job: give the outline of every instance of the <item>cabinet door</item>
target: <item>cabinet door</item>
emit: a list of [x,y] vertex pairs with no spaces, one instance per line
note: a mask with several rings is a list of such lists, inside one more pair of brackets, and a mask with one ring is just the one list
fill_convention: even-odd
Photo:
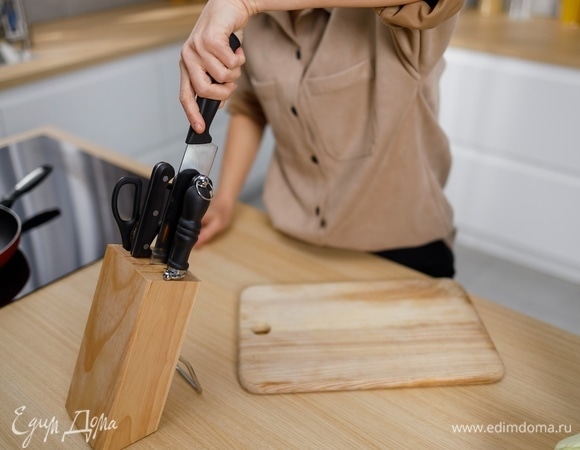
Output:
[[441,121],[454,142],[467,142],[476,146],[479,151],[495,154],[500,157],[520,160],[533,165],[546,166],[554,170],[566,172],[573,170],[576,175],[580,175],[580,158],[578,134],[578,125],[580,118],[580,70],[559,66],[538,63],[475,52],[450,48],[445,54],[447,65],[441,83],[442,97]]
[[576,282],[580,281],[580,158],[577,124],[580,113],[580,71],[572,69],[450,48],[446,53],[447,67],[441,83],[441,122],[451,140],[453,161],[447,192],[455,211],[459,242],[529,267],[535,268]]

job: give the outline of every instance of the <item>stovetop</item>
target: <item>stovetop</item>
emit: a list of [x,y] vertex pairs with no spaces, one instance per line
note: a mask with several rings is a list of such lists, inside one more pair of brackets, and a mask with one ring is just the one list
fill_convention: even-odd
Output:
[[[33,169],[43,165],[52,166],[52,172],[41,184],[15,201],[12,208],[23,221],[47,210],[58,210],[58,215],[49,221],[22,234],[18,251],[0,270],[0,307],[20,298],[74,271],[103,257],[107,244],[120,242],[120,235],[111,211],[111,194],[116,181],[123,176],[137,175],[88,153],[68,142],[56,140],[48,136],[39,136],[31,139],[0,148],[0,197],[9,193],[17,182]],[[129,198],[118,206],[128,214],[131,202]]]

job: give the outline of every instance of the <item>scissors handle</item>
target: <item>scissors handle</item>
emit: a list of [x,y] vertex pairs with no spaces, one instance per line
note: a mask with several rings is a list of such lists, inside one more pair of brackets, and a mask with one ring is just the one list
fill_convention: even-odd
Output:
[[[133,231],[138,221],[140,214],[140,209],[142,185],[142,179],[135,177],[122,177],[117,182],[114,187],[112,195],[112,210],[114,218],[119,228],[122,241],[122,245],[125,250],[130,251],[132,243],[132,237]],[[134,185],[132,213],[129,219],[123,219],[119,211],[119,199],[122,188],[127,185]]]

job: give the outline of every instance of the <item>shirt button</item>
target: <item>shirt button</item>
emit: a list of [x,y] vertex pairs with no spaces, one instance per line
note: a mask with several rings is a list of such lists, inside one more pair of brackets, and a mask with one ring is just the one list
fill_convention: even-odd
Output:
[[320,208],[318,207],[316,207],[315,212],[315,213],[318,217],[320,214]]
[[327,227],[326,226],[326,222],[325,219],[321,219],[320,223],[320,227],[323,228]]
[[318,160],[316,156],[317,155],[312,155],[311,158],[312,163],[317,164],[318,164]]
[[293,105],[291,108],[291,111],[294,116],[298,116],[298,114],[297,110]]
[[299,61],[301,58],[301,53],[300,49],[297,49],[296,52],[296,57]]

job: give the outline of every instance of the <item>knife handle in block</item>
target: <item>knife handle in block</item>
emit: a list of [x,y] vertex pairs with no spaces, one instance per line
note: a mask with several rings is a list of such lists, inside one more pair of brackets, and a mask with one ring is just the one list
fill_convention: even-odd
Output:
[[174,169],[169,163],[163,162],[159,162],[154,167],[149,182],[144,203],[143,210],[140,215],[131,248],[131,256],[139,258],[147,258],[151,256],[151,250],[150,246],[159,229],[162,216],[166,202],[166,198],[170,181],[175,177]]
[[191,251],[198,239],[202,226],[202,219],[208,208],[213,194],[211,182],[207,177],[200,175],[194,179],[192,184],[188,189],[185,195],[181,216],[178,222],[171,252],[168,262],[167,269],[164,274],[164,280],[181,279],[189,267],[188,259]]
[[167,263],[173,243],[177,224],[180,216],[185,195],[194,178],[200,174],[196,169],[185,169],[178,173],[174,179],[172,189],[172,193],[170,197],[163,216],[162,224],[159,231],[155,248],[152,251],[152,262],[157,263]]

